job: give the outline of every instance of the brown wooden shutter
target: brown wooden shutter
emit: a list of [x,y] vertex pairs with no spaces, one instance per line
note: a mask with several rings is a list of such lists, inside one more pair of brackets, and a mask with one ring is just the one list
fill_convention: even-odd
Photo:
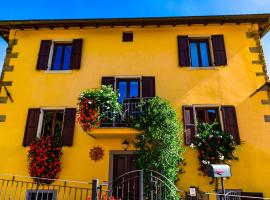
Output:
[[142,86],[142,97],[155,97],[156,93],[155,95],[155,77],[149,76],[145,76],[141,78]]
[[48,66],[48,62],[50,54],[51,44],[52,46],[52,41],[50,40],[42,40],[40,46],[40,48],[38,58],[36,69],[39,70],[47,70]]
[[82,48],[83,43],[83,39],[74,39],[72,45],[72,50],[70,63],[71,69],[76,69],[76,70],[80,69],[81,62]]
[[115,86],[114,82],[115,84],[115,77],[102,77],[102,83],[100,84],[105,85],[111,85],[112,88],[115,89],[114,86]]
[[192,106],[184,106],[182,107],[183,113],[184,130],[185,140],[185,144],[188,145],[189,145],[194,142],[195,136],[195,129],[196,131],[195,123],[194,110]]
[[64,122],[62,136],[62,145],[65,146],[72,146],[73,142],[74,131],[76,118],[76,108],[66,108],[65,111],[64,118]]
[[37,133],[38,126],[39,122],[40,110],[39,108],[31,108],[28,110],[28,114],[25,129],[24,137],[23,141],[23,145],[24,147],[28,146],[35,140]]
[[236,112],[235,107],[230,105],[226,105],[221,107],[223,120],[224,131],[227,132],[232,135],[237,144],[240,144],[240,139],[238,127]]
[[224,36],[222,35],[212,35],[211,37],[212,41],[212,45],[214,57],[214,64],[217,66],[223,66],[227,65],[226,48],[225,50]]
[[190,60],[189,43],[188,36],[177,36],[178,44],[178,52],[179,62],[179,66],[189,66],[191,65]]

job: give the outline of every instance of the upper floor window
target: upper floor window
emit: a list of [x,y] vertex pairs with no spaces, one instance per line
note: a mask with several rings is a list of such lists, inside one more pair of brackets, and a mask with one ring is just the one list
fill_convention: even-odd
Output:
[[120,99],[131,98],[140,98],[140,97],[144,98],[148,98],[155,97],[155,77],[151,76],[145,76],[141,77],[136,77],[138,78],[129,77],[125,78],[121,77],[102,77],[102,85],[111,85],[111,87],[115,90],[117,90],[120,95]]
[[71,68],[71,57],[72,43],[54,43],[53,48],[53,53],[52,62],[50,70],[70,70]]
[[195,37],[190,37],[186,35],[180,35],[177,37],[178,41],[178,50],[179,62],[179,66],[184,67],[188,66],[195,67],[202,67],[219,66],[223,66],[227,65],[227,60],[224,40],[224,36],[222,35],[212,35],[208,37],[201,37],[203,38]]
[[49,40],[42,40],[41,42],[36,69],[39,70],[51,70],[55,71],[68,70],[80,69],[81,62],[82,48],[83,40],[81,39],[75,39],[69,42],[61,42]]
[[191,66],[194,67],[206,67],[211,65],[211,59],[209,45],[209,40],[207,39],[190,39],[189,42],[190,52]]
[[126,79],[118,78],[120,79],[116,79],[117,88],[119,96],[119,101],[121,101],[128,98],[139,98],[140,96],[140,79],[130,78],[131,79]]

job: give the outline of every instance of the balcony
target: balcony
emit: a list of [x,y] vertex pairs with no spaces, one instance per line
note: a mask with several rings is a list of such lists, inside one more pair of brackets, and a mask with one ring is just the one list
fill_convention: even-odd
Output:
[[122,103],[122,113],[117,115],[116,117],[113,117],[113,111],[101,111],[104,117],[102,117],[101,122],[101,127],[129,127],[131,123],[131,118],[134,117],[141,115],[144,112],[145,108],[146,107],[141,104],[142,103],[152,98],[127,98],[120,100],[121,105]]

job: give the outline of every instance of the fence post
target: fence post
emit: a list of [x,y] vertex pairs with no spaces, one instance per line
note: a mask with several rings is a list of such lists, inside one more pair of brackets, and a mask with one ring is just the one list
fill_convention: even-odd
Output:
[[139,200],[143,200],[144,198],[144,183],[143,185],[144,179],[143,174],[143,170],[141,170],[140,173],[140,179],[139,188],[140,186],[139,195]]
[[98,188],[99,180],[97,179],[92,179],[92,196],[91,200],[98,200]]

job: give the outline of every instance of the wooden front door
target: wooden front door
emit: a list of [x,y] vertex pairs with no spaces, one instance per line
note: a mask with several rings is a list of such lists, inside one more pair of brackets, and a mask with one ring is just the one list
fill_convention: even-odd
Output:
[[[118,154],[113,156],[113,196],[118,199],[125,200],[125,199],[136,200],[138,199],[139,191],[139,173],[137,172],[133,173],[129,173],[128,172],[132,171],[137,170],[136,163],[138,156],[134,154]],[[123,175],[125,176],[119,177],[125,173],[129,174]]]

